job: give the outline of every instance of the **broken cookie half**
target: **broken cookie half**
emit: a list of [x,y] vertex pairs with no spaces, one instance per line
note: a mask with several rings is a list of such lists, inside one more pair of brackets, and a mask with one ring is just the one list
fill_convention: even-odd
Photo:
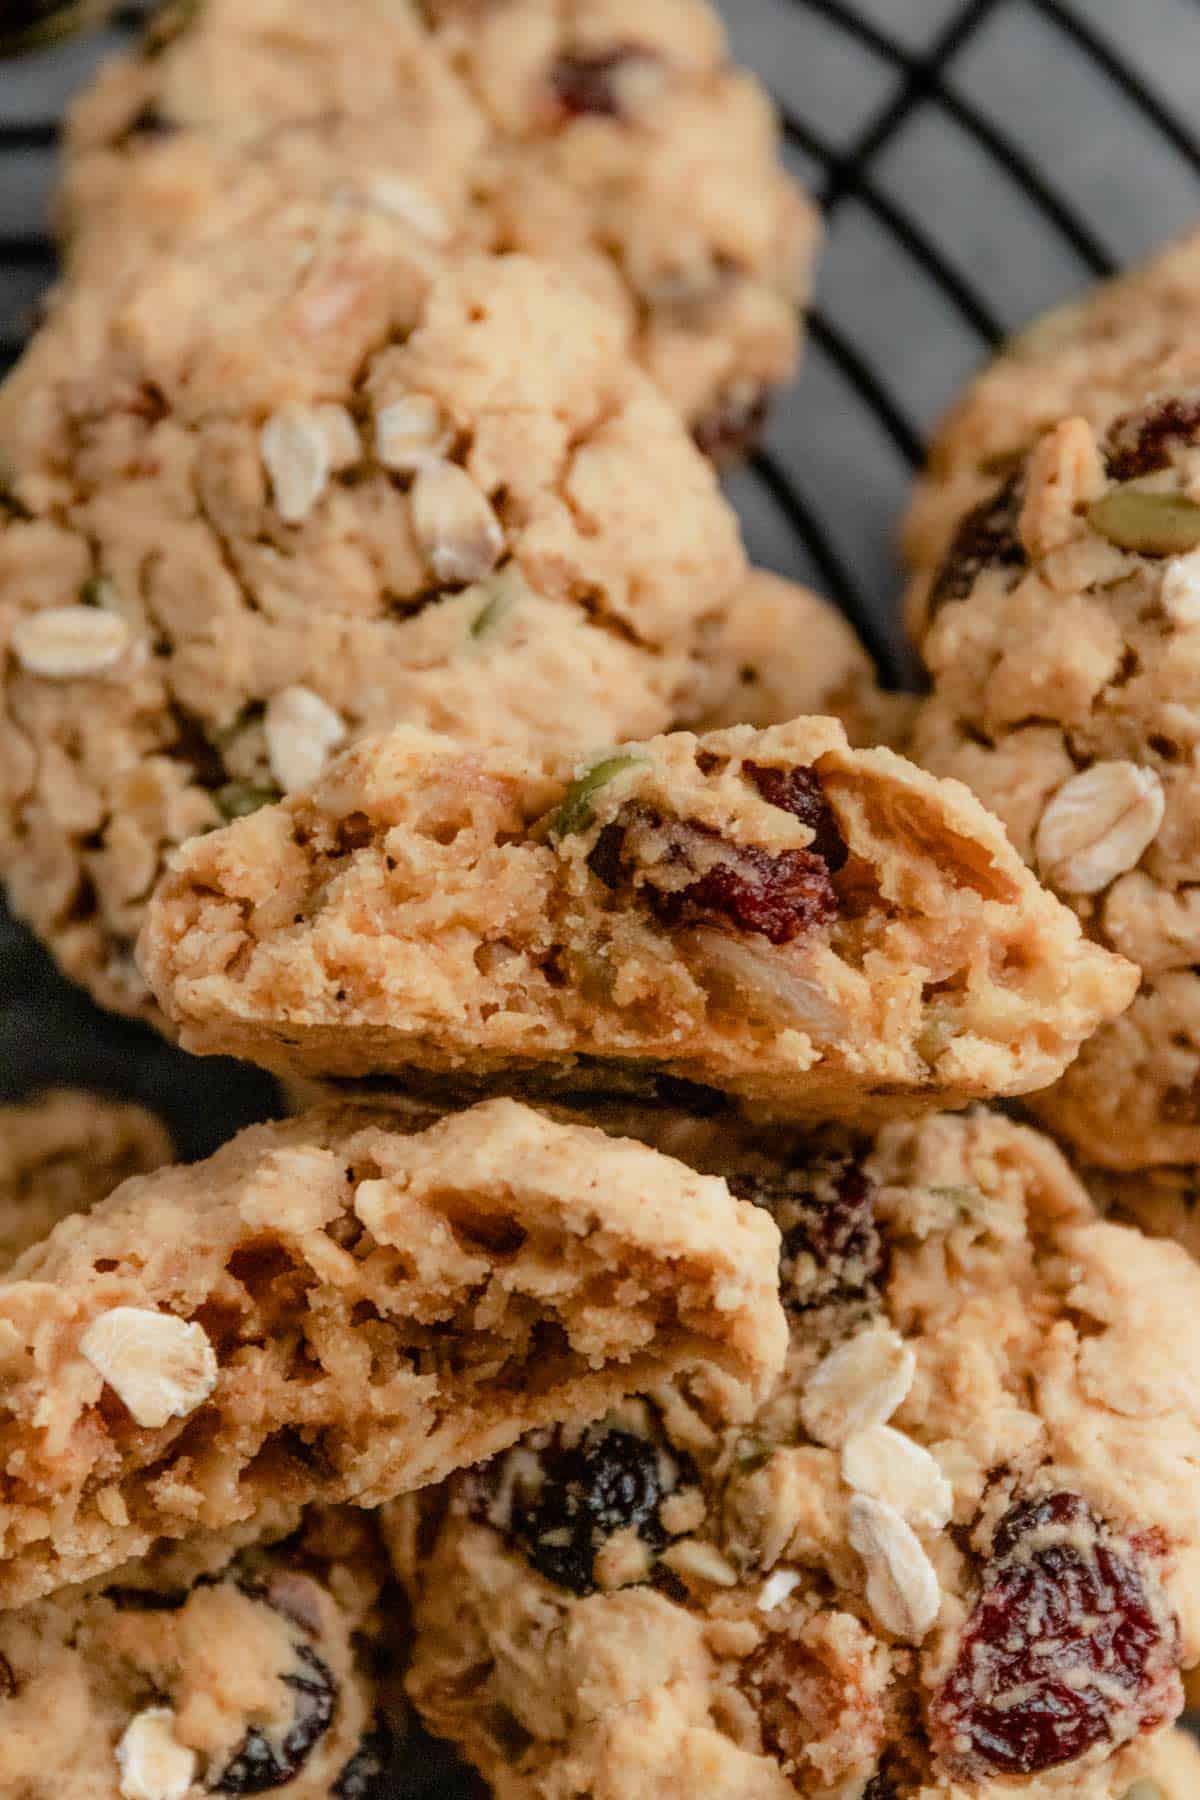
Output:
[[527,1427],[596,1416],[622,1395],[690,1365],[718,1369],[735,1408],[779,1371],[786,1332],[777,1296],[778,1230],[763,1211],[734,1199],[722,1178],[702,1176],[659,1153],[500,1099],[414,1130],[415,1121],[344,1109],[245,1132],[207,1162],[132,1179],[89,1215],[65,1221],[0,1281],[0,1604],[10,1605],[105,1571],[165,1540],[225,1529],[279,1507],[345,1501],[373,1505],[509,1446]]
[[580,763],[471,747],[407,727],[353,748],[313,788],[184,847],[154,898],[140,945],[143,969],[188,1050],[243,1056],[281,1072],[348,1082],[433,1079],[469,1091],[485,1082],[532,1090],[625,1089],[642,1097],[681,1081],[787,1116],[862,1117],[1031,1091],[1053,1080],[1099,1023],[1123,1011],[1137,984],[1131,965],[1085,939],[1075,916],[1036,883],[995,821],[959,783],[935,780],[886,750],[853,751],[835,720],[809,718],[771,729],[667,735]]

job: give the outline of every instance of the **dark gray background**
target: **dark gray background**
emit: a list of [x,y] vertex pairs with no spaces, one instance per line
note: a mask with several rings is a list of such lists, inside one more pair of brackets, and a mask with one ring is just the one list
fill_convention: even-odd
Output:
[[[801,383],[776,414],[765,457],[730,482],[756,559],[822,587],[850,611],[891,675],[905,666],[895,606],[900,582],[892,547],[923,435],[991,345],[1042,310],[1194,224],[1200,198],[1200,0],[836,0],[728,0],[724,8],[738,55],[767,74],[786,112],[788,161],[824,203],[830,224],[809,354]],[[60,983],[24,934],[0,919],[0,1092],[60,1079],[83,1079],[139,1094],[167,1110],[186,1153],[198,1154],[271,1101],[267,1084],[220,1065],[189,1065],[143,1032],[104,1019]],[[54,165],[52,118],[104,48],[96,38],[0,68],[0,345],[15,347],[52,272],[43,240]],[[451,1794],[434,1757],[412,1758],[404,1794]]]

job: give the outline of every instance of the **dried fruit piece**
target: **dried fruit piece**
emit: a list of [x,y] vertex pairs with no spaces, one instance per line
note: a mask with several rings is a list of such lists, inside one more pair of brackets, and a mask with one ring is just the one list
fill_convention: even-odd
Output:
[[887,1271],[887,1248],[874,1213],[875,1188],[859,1164],[847,1158],[830,1157],[803,1164],[769,1179],[759,1173],[730,1175],[728,1184],[735,1194],[770,1210],[783,1235],[780,1292],[785,1307],[795,1312],[840,1302],[865,1300],[876,1292]]
[[819,777],[813,769],[804,767],[781,768],[745,762],[742,769],[767,803],[789,813],[814,832],[812,849],[824,862],[831,873],[838,873],[847,863],[849,851],[833,811],[826,797]]
[[934,1747],[951,1771],[972,1783],[996,1776],[1037,1774],[1070,1762],[1100,1743],[1119,1744],[1170,1719],[1183,1701],[1177,1670],[1178,1629],[1154,1577],[1128,1542],[1115,1538],[1077,1495],[1062,1492],[1014,1505],[998,1527],[980,1596],[963,1629],[957,1657],[929,1710]]
[[120,1774],[119,1787],[124,1800],[185,1800],[193,1781],[197,1759],[194,1751],[179,1742],[175,1734],[175,1714],[169,1707],[155,1706],[144,1710],[132,1719],[116,1748],[116,1757]]
[[1053,795],[1041,817],[1034,841],[1039,870],[1049,886],[1063,893],[1092,894],[1100,892],[1121,875],[1134,868],[1156,836],[1166,811],[1163,784],[1155,771],[1127,761],[1097,763],[1071,778]]
[[1153,491],[1123,486],[1110,492],[1089,506],[1087,517],[1093,528],[1114,545],[1129,552],[1151,556],[1169,556],[1188,552],[1200,547],[1200,505],[1183,494]]
[[885,1423],[900,1407],[911,1389],[916,1367],[915,1352],[889,1324],[871,1327],[830,1351],[808,1379],[800,1411],[806,1429],[816,1442],[837,1448],[873,1425]]
[[548,81],[558,104],[571,117],[588,115],[625,119],[630,118],[661,85],[664,74],[663,59],[643,45],[621,45],[605,52],[565,54],[556,59]]
[[1024,469],[1013,472],[992,494],[964,517],[933,583],[928,604],[930,618],[947,604],[967,598],[984,569],[998,568],[1020,573],[1028,564],[1027,554],[1019,534],[1019,523],[1024,500]]
[[79,1352],[118,1396],[138,1425],[158,1429],[170,1419],[193,1412],[211,1393],[218,1379],[217,1357],[202,1327],[168,1313],[121,1305],[95,1318],[79,1338]]
[[535,1568],[549,1580],[572,1592],[583,1596],[594,1588],[596,1559],[608,1540],[619,1532],[634,1530],[651,1552],[661,1552],[671,1539],[660,1514],[664,1501],[695,1479],[689,1464],[662,1443],[601,1422],[573,1442],[555,1433],[536,1446],[533,1463],[529,1462],[530,1441],[498,1466],[502,1480],[507,1466],[514,1474],[507,1531]]
[[118,614],[101,610],[94,601],[71,606],[47,608],[22,617],[13,624],[10,641],[13,652],[24,669],[37,676],[57,680],[97,676],[113,668],[127,652],[132,638],[128,624]]
[[1128,482],[1170,466],[1172,449],[1190,446],[1200,435],[1200,396],[1171,396],[1148,407],[1122,416],[1112,425],[1108,439],[1106,461],[1109,474],[1115,481]]
[[281,1677],[281,1683],[296,1695],[292,1722],[277,1743],[261,1728],[251,1728],[223,1772],[209,1783],[211,1791],[238,1796],[259,1794],[281,1786],[293,1779],[302,1769],[333,1720],[338,1687],[328,1666],[308,1645],[296,1645],[295,1653],[304,1673],[289,1672]]
[[381,1794],[391,1753],[393,1737],[385,1719],[380,1714],[363,1738],[358,1749],[334,1783],[330,1793],[336,1800],[374,1800]]
[[867,1600],[875,1619],[887,1630],[904,1642],[920,1643],[935,1622],[940,1606],[940,1591],[936,1572],[912,1529],[892,1506],[866,1496],[854,1495],[848,1506],[848,1542],[861,1558],[867,1571]]

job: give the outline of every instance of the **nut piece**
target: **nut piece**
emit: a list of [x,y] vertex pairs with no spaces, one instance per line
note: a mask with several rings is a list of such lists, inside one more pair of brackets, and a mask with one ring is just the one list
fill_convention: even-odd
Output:
[[211,1394],[218,1378],[217,1358],[205,1333],[198,1324],[189,1324],[173,1315],[140,1308],[121,1306],[102,1314],[91,1323],[79,1339],[80,1352],[118,1396],[139,1426],[152,1429],[163,1426],[169,1419],[190,1413]]
[[331,449],[326,427],[318,412],[299,406],[290,406],[273,415],[264,425],[260,434],[260,451],[271,480],[277,513],[286,524],[300,524],[309,516],[326,488],[331,469]]
[[1166,806],[1161,780],[1154,771],[1127,761],[1100,762],[1068,780],[1053,796],[1042,815],[1035,838],[1035,852],[1040,872],[1050,887],[1066,893],[1094,895],[1135,866],[1158,832]]
[[99,675],[113,667],[129,648],[131,634],[127,622],[119,615],[86,605],[69,605],[41,610],[16,621],[11,632],[11,646],[19,662],[30,673],[52,679],[68,679]]
[[848,1510],[848,1536],[851,1547],[860,1555],[867,1572],[867,1601],[878,1623],[904,1642],[919,1643],[933,1625],[940,1607],[940,1591],[936,1572],[910,1527],[889,1504],[858,1494],[851,1499]]
[[422,189],[402,175],[390,172],[382,172],[371,177],[367,185],[367,192],[370,204],[380,211],[399,219],[431,244],[442,246],[450,241],[452,234],[451,225],[443,209]]
[[283,690],[272,696],[266,706],[264,730],[269,761],[274,777],[285,794],[313,784],[322,774],[330,752],[346,739],[346,725],[340,715],[316,693],[306,687],[297,685]]
[[132,1719],[116,1748],[116,1757],[120,1772],[120,1794],[127,1800],[184,1800],[194,1779],[197,1759],[194,1751],[179,1742],[174,1733],[175,1715],[169,1707],[149,1707]]
[[504,533],[489,501],[462,468],[445,461],[425,463],[418,471],[411,492],[412,517],[418,541],[439,582],[450,584],[467,584],[481,580],[493,570],[504,547]]
[[757,1601],[758,1610],[766,1612],[771,1611],[784,1602],[801,1583],[802,1578],[799,1571],[791,1568],[780,1568],[773,1571],[764,1582]]
[[952,1514],[953,1490],[934,1457],[910,1438],[885,1424],[873,1425],[846,1442],[842,1454],[843,1480],[858,1493],[886,1503],[912,1525],[936,1532],[944,1527]]
[[451,433],[444,422],[437,404],[427,396],[413,395],[389,403],[378,410],[375,421],[376,451],[379,462],[385,467],[400,473],[413,473],[427,463],[442,459],[451,444]]
[[814,1440],[826,1446],[839,1447],[872,1426],[885,1423],[908,1396],[915,1374],[915,1353],[889,1325],[866,1330],[829,1353],[809,1379],[802,1401],[801,1413],[805,1427]]

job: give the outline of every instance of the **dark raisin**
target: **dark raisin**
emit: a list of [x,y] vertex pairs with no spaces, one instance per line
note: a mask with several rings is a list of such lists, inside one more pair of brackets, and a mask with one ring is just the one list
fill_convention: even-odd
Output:
[[589,870],[608,888],[614,890],[621,886],[625,873],[623,859],[624,829],[616,823],[603,827],[587,859]]
[[990,567],[1018,570],[1027,567],[1028,557],[1019,536],[1019,521],[1024,499],[1024,473],[1022,469],[1013,473],[991,495],[965,516],[960,524],[930,591],[929,612],[931,617],[946,604],[964,599],[969,595],[981,573]]
[[1042,1772],[1076,1759],[1097,1745],[1125,1741],[1170,1719],[1183,1701],[1177,1673],[1178,1629],[1130,1546],[1120,1545],[1077,1495],[1058,1493],[1013,1506],[998,1527],[979,1598],[965,1625],[955,1665],[934,1698],[930,1711],[931,1738],[949,1768],[969,1781]]
[[833,874],[845,867],[849,852],[834,815],[825,796],[820,779],[813,769],[805,767],[777,768],[746,762],[743,771],[767,803],[791,814],[815,833],[812,848]]
[[774,392],[769,388],[749,388],[725,396],[697,421],[693,429],[694,440],[703,454],[717,464],[740,459],[754,449],[763,436]]
[[518,1482],[511,1508],[510,1534],[533,1566],[549,1580],[577,1595],[593,1591],[596,1556],[610,1537],[632,1528],[653,1553],[665,1548],[669,1538],[660,1518],[661,1503],[680,1487],[696,1480],[691,1464],[658,1441],[601,1423],[585,1432],[577,1442],[568,1442],[558,1433],[540,1450],[537,1482]]
[[880,1771],[872,1777],[863,1793],[862,1800],[900,1800],[899,1790],[886,1772]]
[[294,1652],[305,1673],[287,1673],[280,1679],[296,1696],[293,1721],[281,1741],[275,1743],[256,1727],[251,1728],[220,1776],[209,1783],[210,1791],[240,1796],[262,1793],[286,1784],[300,1772],[332,1722],[336,1701],[336,1684],[330,1669],[308,1645],[297,1645]]
[[1118,482],[1131,481],[1169,467],[1174,450],[1187,448],[1200,438],[1200,393],[1181,398],[1173,397],[1124,415],[1113,424],[1108,435],[1106,460],[1109,475]]
[[377,1715],[373,1725],[363,1737],[357,1750],[329,1790],[336,1800],[374,1800],[381,1791],[392,1749],[392,1734],[382,1715]]
[[590,115],[622,119],[628,116],[622,89],[622,80],[640,66],[648,70],[661,66],[661,58],[644,47],[626,44],[602,53],[565,53],[557,59],[550,73],[550,86],[558,105],[566,115],[576,117]]
[[769,1209],[782,1231],[781,1298],[790,1311],[797,1312],[836,1302],[873,1298],[886,1279],[889,1259],[887,1246],[875,1216],[875,1188],[859,1164],[848,1158],[828,1157],[769,1177],[734,1173],[728,1183],[737,1196]]
[[0,1699],[11,1698],[17,1691],[17,1681],[11,1665],[4,1656],[0,1654]]

